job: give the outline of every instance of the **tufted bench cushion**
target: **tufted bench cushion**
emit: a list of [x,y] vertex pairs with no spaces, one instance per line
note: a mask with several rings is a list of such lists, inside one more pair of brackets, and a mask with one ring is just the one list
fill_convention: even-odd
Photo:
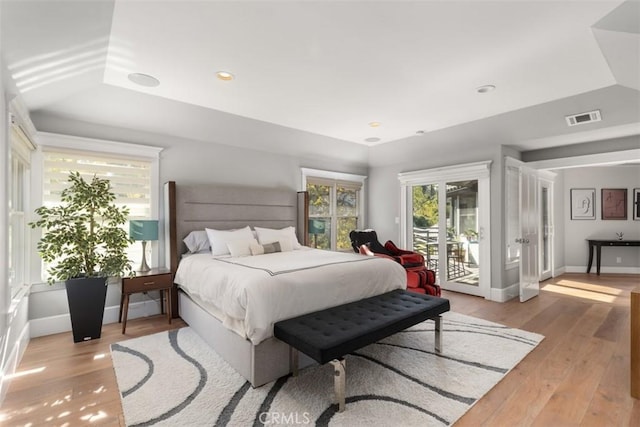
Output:
[[451,309],[447,299],[414,293],[403,290],[395,290],[387,293],[278,322],[274,326],[274,336],[309,356],[321,364],[340,358],[349,353],[428,319],[436,318],[441,314]]

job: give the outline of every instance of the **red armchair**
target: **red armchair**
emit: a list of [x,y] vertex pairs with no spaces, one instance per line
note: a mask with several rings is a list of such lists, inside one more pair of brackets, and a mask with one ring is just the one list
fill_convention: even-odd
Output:
[[386,242],[384,246],[378,240],[377,233],[373,230],[354,230],[350,232],[351,243],[355,252],[371,256],[377,256],[390,258],[401,264],[405,268],[407,275],[407,289],[414,292],[437,296],[441,296],[441,290],[439,286],[435,284],[435,273],[425,267],[424,258],[421,254],[414,252],[400,249],[390,240]]

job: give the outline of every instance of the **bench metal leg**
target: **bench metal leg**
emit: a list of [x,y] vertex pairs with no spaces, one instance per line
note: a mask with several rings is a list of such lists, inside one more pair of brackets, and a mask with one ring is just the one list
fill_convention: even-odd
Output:
[[442,338],[441,334],[442,330],[442,316],[438,316],[434,319],[435,323],[435,350],[437,353],[441,353],[442,349]]
[[299,352],[294,347],[290,346],[289,347],[289,361],[290,371],[294,377],[298,375],[298,364]]
[[343,412],[345,408],[345,390],[346,368],[346,361],[343,359],[335,359],[330,362],[334,368],[334,377],[335,399],[339,409],[338,412]]

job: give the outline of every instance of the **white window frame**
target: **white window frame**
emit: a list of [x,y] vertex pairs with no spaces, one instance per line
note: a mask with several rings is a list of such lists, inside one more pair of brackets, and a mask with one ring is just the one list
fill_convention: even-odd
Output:
[[[357,228],[360,229],[366,224],[365,215],[366,196],[365,183],[368,176],[354,174],[337,172],[306,168],[301,168],[302,180],[301,191],[306,191],[308,178],[317,178],[331,180],[336,182],[343,181],[357,183],[361,185],[358,201],[358,215]],[[336,250],[337,246],[337,214],[335,211],[335,206],[331,207],[331,230],[333,230],[331,241],[331,250]],[[335,190],[335,185],[332,194],[332,199],[335,203],[336,199]]]
[[[10,186],[9,191],[10,198],[13,198],[15,194],[21,193],[23,200],[21,212],[10,209],[9,214],[9,221],[11,224],[14,215],[19,214],[23,216],[22,241],[17,245],[22,248],[19,253],[15,253],[16,247],[10,248],[9,259],[17,255],[21,258],[22,264],[20,275],[22,276],[21,283],[12,283],[12,276],[19,273],[9,270],[10,297],[14,298],[22,291],[27,289],[30,281],[29,274],[30,244],[28,228],[27,224],[29,216],[31,210],[29,202],[28,191],[30,187],[30,181],[31,155],[36,148],[34,143],[13,114],[10,114],[9,147],[9,171],[11,175],[9,179]],[[23,167],[22,175],[22,188],[17,188],[19,182],[15,182],[13,171],[14,161],[21,163]]]
[[[150,162],[150,172],[151,186],[150,190],[151,210],[151,219],[158,219],[160,210],[160,189],[159,160],[162,147],[88,138],[44,132],[38,132],[37,137],[39,148],[63,149],[77,151],[84,151],[96,154],[130,157]],[[31,191],[30,206],[43,206],[43,184],[44,164],[43,149],[38,149],[32,156]],[[40,258],[37,253],[37,243],[40,238],[40,233],[35,232],[31,234],[32,253],[30,267],[30,275],[36,283],[35,290],[43,290],[50,287],[44,286],[41,279],[42,275]],[[152,242],[152,265],[158,265],[161,242]],[[33,221],[35,217],[31,210],[29,221]]]

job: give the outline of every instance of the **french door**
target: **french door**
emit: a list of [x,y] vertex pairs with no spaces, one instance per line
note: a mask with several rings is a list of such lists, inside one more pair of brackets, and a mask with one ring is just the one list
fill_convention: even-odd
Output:
[[473,164],[400,174],[399,178],[403,187],[403,213],[401,222],[403,246],[423,254],[427,268],[435,271],[438,283],[445,289],[481,296],[488,298],[490,291],[489,195],[489,161]]
[[505,262],[508,267],[519,267],[519,294],[521,303],[539,295],[539,281],[552,277],[554,265],[553,256],[553,183],[556,175],[551,172],[532,169],[519,160],[506,158],[505,180],[507,189],[507,195],[505,251],[506,258]]
[[535,171],[525,166],[520,166],[520,213],[521,237],[518,238],[521,245],[520,270],[520,286],[519,293],[521,302],[526,301],[538,295],[539,291],[539,271],[538,264],[539,260],[538,256],[539,240],[539,212],[538,179]]
[[540,177],[539,182],[540,218],[540,249],[539,253],[540,267],[540,281],[546,280],[553,277],[554,260],[553,259],[553,238],[554,234],[553,217],[553,181]]

